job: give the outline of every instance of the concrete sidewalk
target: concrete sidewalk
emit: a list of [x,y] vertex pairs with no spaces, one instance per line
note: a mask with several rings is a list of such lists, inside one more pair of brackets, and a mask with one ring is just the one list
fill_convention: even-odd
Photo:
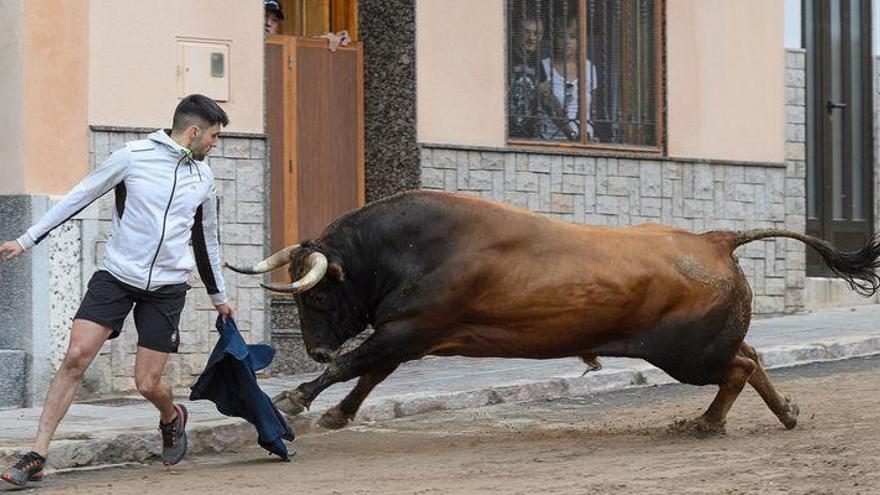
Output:
[[[641,360],[602,358],[603,370],[581,376],[586,366],[577,359],[544,360],[443,358],[430,357],[402,366],[373,392],[362,407],[356,422],[381,420],[433,411],[459,409],[508,402],[522,402],[571,395],[581,395],[630,387],[663,384],[673,379]],[[157,413],[151,405],[137,396],[74,404],[58,431],[50,453],[50,464],[54,469],[128,462],[139,462],[158,457],[161,443],[157,429]],[[753,321],[747,340],[760,351],[766,367],[780,367],[880,353],[880,304]],[[190,455],[222,451],[256,443],[256,432],[249,423],[220,415],[209,401],[185,402],[190,411]],[[36,428],[40,409],[31,408],[0,411],[0,464],[11,462],[14,457],[28,450]],[[312,405],[311,411],[292,419],[291,424],[299,436],[320,428],[313,423],[326,409],[336,404],[354,384],[350,382],[329,387]],[[261,381],[264,390],[271,395],[314,378],[316,373],[269,378]],[[179,393],[186,398],[188,390]]]

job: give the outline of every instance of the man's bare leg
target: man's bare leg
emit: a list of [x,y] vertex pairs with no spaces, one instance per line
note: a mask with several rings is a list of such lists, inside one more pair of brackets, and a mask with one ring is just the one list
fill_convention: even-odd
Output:
[[172,387],[162,376],[169,354],[138,346],[135,367],[135,381],[138,392],[156,406],[160,413],[160,420],[164,423],[169,423],[175,419],[177,413],[174,407]]
[[151,402],[160,411],[160,423],[159,428],[162,433],[163,448],[161,458],[165,465],[171,465],[176,464],[184,458],[187,450],[187,439],[185,430],[188,417],[188,412],[183,404],[173,404],[173,395],[172,386],[162,377],[169,354],[138,346],[135,368],[135,382],[140,393]]
[[49,444],[60,422],[66,414],[73,400],[80,381],[85,371],[94,359],[105,341],[112,335],[112,329],[90,321],[79,319],[75,319],[72,327],[69,346],[59,369],[55,374],[46,396],[41,414],[33,450],[45,458],[48,453]]

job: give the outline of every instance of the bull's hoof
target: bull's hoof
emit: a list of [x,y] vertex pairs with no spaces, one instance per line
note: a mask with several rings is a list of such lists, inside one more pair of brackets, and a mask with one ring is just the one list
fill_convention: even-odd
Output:
[[281,412],[289,416],[295,416],[301,413],[306,409],[308,409],[309,404],[302,395],[302,393],[298,390],[287,390],[273,397],[272,402]]
[[793,402],[790,398],[786,397],[783,412],[777,415],[778,418],[785,428],[789,430],[794,428],[797,424],[799,413],[799,408],[797,404]]
[[603,366],[596,356],[590,355],[585,356],[581,356],[580,359],[587,365],[587,369],[583,372],[581,376],[584,376],[588,373],[601,370]]
[[327,429],[334,430],[340,429],[348,425],[351,418],[344,414],[338,406],[330,409],[324,413],[318,422],[320,426]]
[[671,425],[669,429],[671,433],[690,435],[699,438],[705,438],[725,434],[725,422],[711,422],[702,416],[693,419],[677,421]]

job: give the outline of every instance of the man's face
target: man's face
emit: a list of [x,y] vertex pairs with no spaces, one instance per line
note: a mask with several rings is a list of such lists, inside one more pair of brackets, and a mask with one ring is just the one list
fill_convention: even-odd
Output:
[[280,24],[280,20],[277,15],[273,12],[267,11],[264,18],[264,32],[265,36],[277,34],[277,30]]
[[215,124],[204,129],[196,125],[189,127],[192,134],[192,140],[189,147],[193,154],[193,158],[200,161],[206,158],[211,149],[215,147],[218,140],[221,129],[220,124]]
[[543,35],[543,24],[541,21],[534,19],[528,19],[523,22],[522,35],[522,49],[527,54],[534,53],[538,48],[541,39]]

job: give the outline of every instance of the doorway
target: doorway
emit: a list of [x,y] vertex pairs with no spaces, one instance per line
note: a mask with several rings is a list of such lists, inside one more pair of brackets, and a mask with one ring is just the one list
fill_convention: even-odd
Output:
[[[806,184],[807,234],[826,239],[840,249],[855,250],[863,246],[873,230],[873,140],[872,113],[871,0],[804,0],[804,44],[806,48],[807,172]],[[832,276],[830,272],[812,250],[807,250],[807,276]]]
[[[271,250],[275,252],[286,246],[318,237],[327,225],[341,215],[364,204],[364,119],[363,48],[357,40],[357,2],[353,0],[282,0],[285,17],[280,26],[280,34],[267,37],[265,47],[267,122],[266,129],[270,144],[271,180],[270,214],[271,218]],[[342,30],[349,31],[352,42],[331,52],[327,39],[313,36]],[[273,274],[273,282],[287,281],[288,274],[280,269]]]

